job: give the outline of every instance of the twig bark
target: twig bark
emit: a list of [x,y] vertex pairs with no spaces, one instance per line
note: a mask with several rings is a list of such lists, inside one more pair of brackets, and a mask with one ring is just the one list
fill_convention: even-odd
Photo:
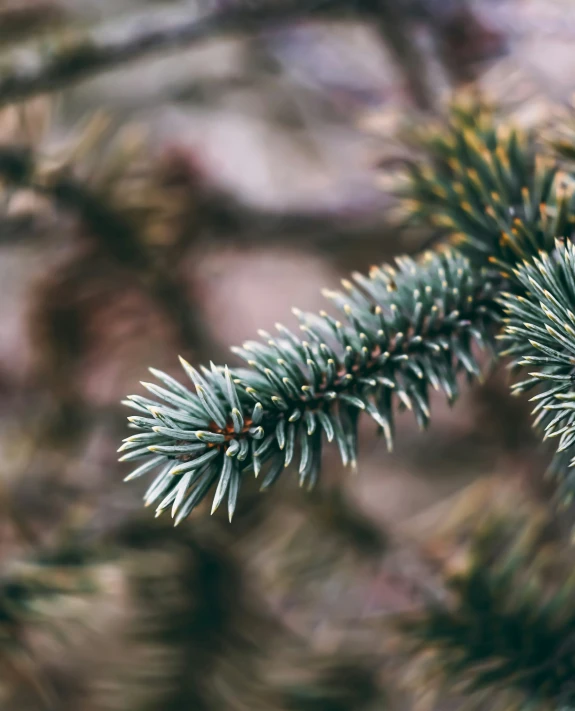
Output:
[[358,0],[358,6],[364,17],[372,21],[379,33],[384,43],[392,53],[402,72],[406,85],[416,104],[421,110],[431,110],[435,106],[429,80],[426,59],[409,31],[409,11],[406,7],[407,3],[403,3],[398,0]]
[[228,9],[209,12],[199,17],[193,11],[185,10],[142,14],[122,21],[117,19],[112,23],[106,23],[71,39],[53,39],[50,48],[45,41],[41,46],[17,52],[5,58],[8,68],[0,72],[0,106],[38,94],[56,90],[141,57],[181,48],[202,40],[233,32],[248,33],[280,25],[285,22],[321,13],[331,4],[331,0],[285,0],[272,3],[238,3]]
[[62,38],[55,36],[34,48],[16,51],[2,58],[0,74],[0,106],[46,92],[55,91],[142,57],[183,48],[200,41],[232,33],[255,33],[279,27],[283,24],[313,17],[349,18],[351,12],[360,19],[375,22],[382,38],[396,58],[415,101],[420,108],[429,109],[433,104],[426,74],[426,62],[410,35],[405,8],[396,7],[396,0],[283,0],[233,0],[222,5],[220,0],[219,9],[208,11],[199,17],[191,8],[135,15],[124,20],[105,23],[90,30]]

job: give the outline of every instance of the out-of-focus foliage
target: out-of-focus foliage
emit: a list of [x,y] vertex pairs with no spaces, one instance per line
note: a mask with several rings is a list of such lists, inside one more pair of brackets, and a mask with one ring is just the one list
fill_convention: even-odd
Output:
[[548,251],[553,249],[555,238],[570,236],[573,229],[573,191],[565,187],[566,176],[559,174],[554,159],[537,148],[537,137],[497,118],[494,108],[476,100],[452,104],[444,122],[424,128],[417,126],[405,137],[424,153],[422,160],[411,162],[404,206],[406,222],[427,224],[444,235],[478,266],[493,265],[510,278],[516,262],[538,255],[539,250]]
[[572,703],[575,656],[573,641],[575,610],[573,603],[573,556],[567,543],[557,538],[547,512],[522,506],[516,515],[499,512],[483,511],[465,548],[459,552],[455,569],[452,562],[447,567],[445,580],[447,595],[443,601],[428,605],[426,611],[400,621],[400,635],[410,651],[409,673],[423,695],[447,687],[454,693],[468,696],[473,704],[494,703],[504,708],[555,708]]

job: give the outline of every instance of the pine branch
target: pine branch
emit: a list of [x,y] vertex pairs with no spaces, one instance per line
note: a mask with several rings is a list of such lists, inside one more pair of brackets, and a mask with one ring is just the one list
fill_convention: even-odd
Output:
[[534,402],[535,425],[544,435],[544,439],[557,439],[557,456],[552,469],[563,478],[561,494],[567,502],[574,496],[573,474],[565,473],[566,468],[575,466],[575,391],[575,247],[572,242],[557,242],[553,254],[542,252],[539,258],[518,268],[516,274],[525,291],[525,296],[504,293],[502,301],[506,310],[505,328],[502,337],[507,347],[502,355],[512,356],[512,366],[534,368],[527,378],[515,384],[512,389],[517,394],[527,392],[537,387],[540,391],[530,399]]
[[117,19],[73,38],[54,36],[51,41],[45,40],[35,48],[5,57],[3,66],[7,67],[0,74],[0,106],[42,93],[54,91],[135,60],[190,46],[197,42],[214,38],[231,33],[250,33],[272,28],[286,22],[323,13],[330,4],[329,0],[286,0],[281,2],[265,3],[239,2],[227,9],[208,12],[198,17],[196,13],[187,9],[169,12],[165,10],[130,17],[123,21]]
[[183,360],[183,366],[195,386],[195,393],[161,372],[151,371],[167,388],[144,382],[144,386],[162,402],[134,395],[125,402],[139,413],[129,420],[141,432],[128,438],[121,448],[123,461],[147,460],[126,478],[130,480],[159,469],[145,497],[147,506],[156,503],[158,515],[170,506],[178,524],[216,487],[212,512],[227,498],[230,519],[234,512],[242,478],[251,470],[257,478],[264,467],[262,490],[270,487],[299,452],[299,484],[312,489],[320,474],[323,438],[336,441],[344,465],[357,466],[357,423],[360,412],[366,411],[379,425],[391,450],[393,443],[393,412],[396,401],[412,411],[421,428],[429,423],[429,387],[444,391],[451,403],[458,395],[457,374],[463,371],[471,380],[481,374],[471,347],[490,345],[497,316],[493,301],[496,292],[484,273],[473,273],[467,260],[454,252],[443,255],[427,254],[419,264],[406,257],[398,260],[398,268],[373,268],[369,279],[355,273],[356,286],[345,280],[346,293],[332,292],[327,295],[345,315],[346,325],[323,313],[319,316],[299,314],[306,340],[301,340],[279,324],[279,339],[262,332],[264,342],[250,342],[234,350],[250,367],[232,372],[212,364],[211,369],[202,368],[202,375]]
[[386,267],[374,269],[369,279],[355,274],[356,286],[344,281],[347,294],[329,294],[348,322],[344,325],[323,313],[319,316],[299,314],[307,340],[301,340],[280,325],[280,339],[262,333],[266,343],[251,342],[235,351],[250,367],[233,373],[213,365],[202,374],[184,362],[184,366],[196,388],[195,394],[164,374],[152,371],[168,388],[144,384],[163,403],[133,395],[127,402],[141,414],[129,419],[140,432],[124,441],[122,461],[146,459],[127,479],[159,470],[145,497],[147,505],[156,504],[158,515],[170,506],[178,524],[215,488],[212,513],[226,497],[232,518],[243,474],[253,470],[257,477],[265,466],[262,489],[270,487],[298,455],[300,485],[312,488],[320,475],[323,437],[336,441],[344,465],[357,465],[357,420],[362,409],[373,417],[392,448],[394,400],[413,411],[419,425],[425,428],[430,420],[428,386],[443,389],[451,402],[457,395],[456,373],[463,370],[472,379],[480,374],[471,349],[473,343],[490,343],[498,312],[496,299],[504,289],[525,299],[529,286],[515,267],[523,260],[527,265],[554,248],[556,235],[571,236],[575,219],[573,193],[559,180],[556,166],[536,157],[534,137],[520,138],[516,131],[503,132],[495,125],[492,111],[474,107],[454,108],[447,135],[435,134],[428,141],[433,169],[412,169],[410,208],[414,218],[443,226],[459,251],[427,257],[420,263],[400,258],[397,271]]
[[[455,106],[450,114],[448,127],[422,133],[416,142],[428,152],[428,163],[422,168],[417,165],[412,167],[408,201],[409,219],[440,227],[447,238],[475,265],[487,268],[496,288],[507,293],[504,302],[511,316],[505,340],[508,348],[501,354],[517,356],[513,365],[542,364],[549,359],[548,349],[543,356],[531,343],[543,333],[541,347],[553,350],[558,346],[546,329],[555,328],[544,309],[553,306],[547,299],[558,298],[556,271],[562,271],[561,285],[566,278],[565,264],[571,251],[555,241],[573,239],[575,220],[575,186],[572,177],[559,171],[554,160],[537,154],[535,135],[522,135],[516,130],[497,126],[492,109],[473,102],[471,106]],[[558,376],[554,369],[545,367],[541,372],[513,387],[517,395],[537,385],[543,390],[533,399],[537,402],[535,426],[542,429],[546,438],[560,437],[557,454],[549,471],[564,482],[560,494],[566,502],[570,500],[575,483],[566,471],[575,461],[575,433],[554,396],[567,397],[573,381],[564,370]],[[553,149],[567,159],[565,142]],[[570,295],[563,292],[562,305],[568,309]],[[542,286],[537,293],[533,291],[533,279]],[[560,255],[550,261],[547,256],[558,250]],[[541,288],[552,296],[543,298]],[[563,389],[558,385],[559,376],[563,378]]]

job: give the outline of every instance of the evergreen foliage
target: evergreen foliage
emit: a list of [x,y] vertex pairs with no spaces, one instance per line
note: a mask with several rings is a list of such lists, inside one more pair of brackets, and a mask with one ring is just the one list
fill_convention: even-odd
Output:
[[[395,517],[383,527],[365,518],[340,488],[320,488],[302,504],[297,492],[267,507],[255,488],[269,489],[291,468],[301,488],[311,491],[320,481],[327,442],[337,448],[344,467],[357,468],[359,418],[372,421],[392,451],[397,412],[410,411],[420,430],[431,424],[435,393],[453,405],[463,384],[480,382],[486,364],[501,358],[517,376],[511,393],[532,396],[535,430],[556,447],[551,466],[563,504],[575,496],[575,129],[567,119],[551,139],[503,123],[490,105],[479,101],[453,103],[444,119],[411,130],[406,138],[420,155],[408,161],[401,198],[402,228],[423,227],[426,248],[342,281],[342,290],[325,290],[326,310],[316,314],[295,310],[299,331],[281,325],[232,350],[244,366],[182,364],[187,381],[152,368],[155,382],[142,384],[149,394],[128,396],[130,431],[119,451],[132,470],[125,481],[151,477],[144,501],[179,524],[208,500],[212,513],[225,508],[230,521],[201,519],[175,529],[169,520],[154,521],[108,492],[108,438],[116,438],[116,396],[93,397],[97,348],[116,332],[122,347],[140,309],[158,313],[158,342],[172,338],[198,359],[209,344],[201,311],[190,303],[191,282],[180,270],[204,234],[237,235],[237,229],[283,238],[303,216],[268,214],[218,189],[193,142],[175,140],[164,159],[128,126],[114,138],[98,114],[62,152],[44,149],[64,138],[68,119],[45,141],[51,97],[33,121],[33,107],[13,105],[135,61],[220,36],[256,35],[254,57],[231,47],[240,64],[266,59],[261,81],[268,82],[282,60],[308,41],[292,23],[312,18],[349,19],[347,2],[219,0],[204,13],[180,3],[135,14],[92,28],[61,17],[62,35],[48,34],[6,56],[0,78],[0,104],[19,120],[0,133],[0,187],[4,200],[1,243],[15,242],[5,226],[18,224],[17,242],[40,202],[59,231],[59,209],[73,216],[66,260],[34,294],[47,348],[13,394],[5,372],[7,409],[25,409],[32,443],[14,427],[15,448],[26,476],[5,478],[5,562],[0,579],[0,706],[4,709],[102,709],[226,711],[376,711],[452,690],[477,708],[548,710],[575,707],[575,602],[569,514],[536,510],[522,469],[519,487],[498,488],[489,500],[473,493],[474,512],[440,508],[444,538],[430,536],[414,551],[414,530]],[[415,4],[361,0],[351,9],[379,33],[401,64],[415,102],[423,109],[434,106],[407,16]],[[237,66],[183,86],[176,75],[163,85],[164,99],[179,105],[228,89],[255,89]],[[282,96],[269,117],[302,133],[289,97]],[[97,643],[85,656],[71,634],[75,615]],[[338,231],[332,212],[319,231],[315,213],[300,233]],[[398,661],[408,673],[408,699],[390,673]],[[320,77],[347,112],[348,88]],[[66,510],[74,509],[71,537],[58,547]],[[273,36],[285,21],[291,26],[276,48]],[[470,18],[460,4],[456,25]],[[56,641],[66,643],[68,654],[55,653]],[[513,431],[515,441],[526,435],[522,425]],[[15,520],[22,512],[37,526]],[[81,485],[65,482],[69,470]],[[511,415],[505,410],[490,431]],[[419,521],[429,534],[427,512]],[[80,459],[87,477],[76,476]]]
[[[0,696],[4,698],[7,691],[13,691],[26,684],[31,685],[33,696],[42,702],[43,707],[51,707],[55,702],[52,681],[40,661],[38,651],[38,636],[43,634],[50,639],[64,644],[83,626],[78,615],[70,615],[74,600],[84,599],[87,603],[100,589],[101,581],[97,565],[85,557],[72,560],[68,555],[70,551],[61,549],[56,555],[37,556],[34,560],[5,562],[0,581],[0,666],[2,673],[0,680]],[[63,624],[64,619],[69,625]]]
[[512,365],[533,368],[528,377],[513,385],[513,392],[522,393],[537,387],[539,392],[531,398],[534,402],[535,426],[541,429],[546,439],[554,439],[557,443],[557,459],[552,469],[563,475],[563,489],[566,497],[573,489],[572,477],[567,476],[566,468],[574,466],[573,457],[575,450],[575,395],[573,391],[575,356],[575,315],[573,311],[575,300],[575,250],[572,242],[557,242],[553,253],[544,252],[531,263],[525,263],[516,270],[517,278],[524,288],[525,296],[504,293],[502,299],[508,316],[502,338],[508,346],[503,355],[512,356]]
[[485,271],[472,272],[468,260],[455,253],[427,254],[418,262],[405,258],[398,259],[396,267],[374,268],[368,278],[354,273],[355,284],[344,281],[345,291],[326,294],[343,314],[345,324],[324,312],[320,316],[298,313],[306,340],[302,340],[279,324],[279,338],[263,333],[264,342],[249,342],[234,351],[247,361],[249,368],[232,372],[213,365],[201,373],[182,360],[183,366],[195,387],[194,393],[164,373],[151,371],[166,387],[145,383],[145,387],[162,402],[132,395],[126,402],[140,413],[129,420],[140,432],[127,438],[121,448],[123,461],[145,460],[127,478],[133,479],[160,468],[146,495],[146,504],[157,503],[158,514],[170,506],[178,524],[216,486],[212,512],[227,498],[229,517],[233,516],[242,477],[248,472],[263,473],[262,489],[268,488],[297,457],[300,485],[312,488],[319,477],[323,439],[336,442],[344,465],[355,467],[357,459],[357,419],[362,410],[372,417],[383,432],[390,450],[393,445],[393,412],[395,405],[412,410],[421,428],[429,424],[429,387],[444,391],[451,403],[458,395],[457,373],[462,372],[474,380],[480,373],[473,346],[490,346],[497,314],[494,302],[495,290]]
[[573,229],[573,194],[563,184],[567,176],[559,173],[556,160],[538,150],[534,135],[506,125],[498,125],[494,110],[485,104],[456,103],[452,106],[445,125],[415,130],[409,140],[422,150],[425,157],[420,163],[410,165],[408,188],[403,193],[406,223],[422,223],[439,230],[442,237],[446,237],[477,266],[490,266],[505,278],[511,278],[513,267],[518,261],[536,256],[539,250],[548,251],[553,250],[555,237],[570,235]]
[[[297,463],[300,485],[313,488],[320,474],[323,440],[336,442],[344,465],[357,466],[357,419],[363,410],[375,420],[390,449],[393,445],[393,414],[395,405],[412,410],[419,426],[426,427],[430,420],[429,387],[443,390],[451,403],[458,397],[457,373],[462,372],[471,380],[480,376],[476,347],[492,346],[501,309],[499,298],[505,292],[504,307],[519,315],[528,310],[530,326],[508,323],[506,355],[522,355],[519,362],[544,363],[528,351],[538,323],[555,340],[544,321],[566,315],[550,316],[537,299],[529,309],[534,272],[550,282],[539,289],[554,295],[569,310],[569,292],[561,301],[555,276],[541,271],[546,256],[555,253],[557,238],[571,238],[575,217],[571,177],[559,170],[555,159],[540,152],[534,135],[499,125],[491,107],[455,103],[444,126],[415,134],[416,142],[428,157],[410,168],[407,208],[409,222],[422,222],[440,229],[441,239],[437,249],[417,259],[399,258],[396,267],[385,265],[343,281],[344,292],[325,292],[342,316],[304,314],[296,310],[303,339],[278,324],[278,336],[261,332],[262,342],[251,341],[234,350],[249,367],[235,370],[213,365],[198,371],[183,361],[195,393],[166,374],[151,370],[164,386],[143,383],[157,400],[132,395],[125,403],[139,412],[129,420],[138,433],[127,438],[121,448],[123,461],[145,460],[126,479],[157,472],[145,496],[147,505],[156,504],[158,515],[169,507],[178,524],[214,489],[212,513],[226,498],[229,517],[233,516],[242,479],[249,471],[262,476],[262,489],[268,489],[292,462]],[[564,452],[575,440],[569,408],[556,410],[560,385],[553,386],[553,403],[542,393],[537,411],[548,436],[561,436],[559,451]],[[534,379],[514,386],[517,393],[552,376],[570,390],[569,357],[544,342],[535,347],[564,365],[561,372],[548,368]],[[559,344],[564,349],[571,335],[563,332]],[[563,473],[565,460],[555,460],[555,468]]]

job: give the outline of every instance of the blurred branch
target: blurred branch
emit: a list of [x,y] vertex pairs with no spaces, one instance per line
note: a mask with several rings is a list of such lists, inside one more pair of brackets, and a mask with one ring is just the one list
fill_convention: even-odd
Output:
[[29,35],[51,29],[65,21],[67,12],[54,0],[4,0],[0,5],[0,42],[13,43],[22,39]]
[[[315,249],[329,248],[330,253],[338,255],[352,250],[356,253],[376,245],[378,250],[392,251],[397,243],[398,233],[395,228],[391,232],[385,209],[394,202],[383,192],[377,211],[368,207],[367,212],[345,207],[330,212],[298,210],[268,209],[244,203],[233,196],[218,189],[198,186],[186,172],[183,179],[189,182],[188,190],[196,195],[195,220],[208,228],[209,240],[238,245],[277,244],[289,238],[290,244]],[[133,260],[132,238],[119,237],[114,233],[134,233],[134,227],[87,187],[59,173],[57,181],[33,185],[35,169],[29,161],[34,159],[28,148],[0,146],[0,177],[16,186],[27,186],[58,200],[81,215],[83,221],[109,243],[106,250],[113,250],[117,261]],[[31,215],[11,216],[0,216],[0,245],[32,240],[44,233],[40,229],[32,230],[33,220]]]
[[255,7],[238,5],[229,9],[209,13],[199,17],[187,10],[141,14],[122,21],[116,20],[74,37],[54,38],[47,49],[45,43],[35,48],[3,58],[5,68],[0,77],[0,105],[27,98],[40,93],[56,90],[141,57],[177,49],[207,39],[233,32],[247,33],[260,31],[296,19],[313,16],[331,4],[331,0],[288,0],[268,5],[257,3]]
[[40,180],[36,173],[35,157],[33,151],[24,147],[1,146],[0,151],[0,175],[5,181],[14,185],[28,187],[54,200],[56,204],[77,215],[108,256],[121,266],[127,268],[135,274],[143,286],[150,291],[175,325],[182,343],[188,349],[194,349],[204,341],[203,328],[188,300],[184,286],[173,272],[163,267],[151,257],[128,220],[107,205],[99,196],[94,194],[84,185],[68,174],[56,173]]
[[392,53],[403,75],[408,88],[418,107],[423,110],[429,110],[433,108],[434,103],[428,75],[427,62],[411,34],[409,26],[409,9],[405,7],[406,3],[398,2],[394,0],[358,0],[358,10],[375,25],[384,43]]
[[374,22],[383,40],[395,56],[414,100],[420,108],[429,109],[433,104],[428,84],[425,59],[410,34],[408,13],[387,0],[359,0],[351,4],[346,0],[279,0],[271,3],[260,2],[254,3],[233,2],[230,6],[198,16],[185,6],[176,11],[140,14],[122,21],[118,20],[75,35],[53,36],[51,40],[35,47],[3,57],[3,70],[0,74],[0,106],[41,93],[57,90],[139,58],[185,47],[200,41],[232,33],[256,33],[274,28],[290,22],[314,17],[349,18],[351,13],[368,22]]
[[382,210],[372,215],[345,213],[344,209],[331,213],[296,210],[268,210],[244,204],[225,195],[217,194],[206,199],[201,206],[202,223],[209,225],[210,237],[240,245],[264,243],[268,245],[282,243],[288,238],[290,245],[340,252],[351,249],[356,252],[371,245],[377,245],[379,253],[390,246],[393,250],[397,244],[398,232],[389,229],[389,223]]

